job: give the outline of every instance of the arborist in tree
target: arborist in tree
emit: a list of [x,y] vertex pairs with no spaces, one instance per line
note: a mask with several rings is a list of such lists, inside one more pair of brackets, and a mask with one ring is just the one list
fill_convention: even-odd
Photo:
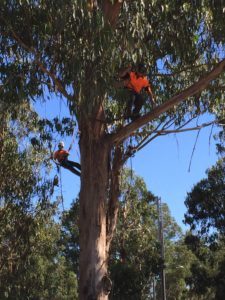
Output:
[[[132,121],[140,117],[140,111],[144,103],[144,99],[141,94],[142,91],[145,90],[149,96],[150,100],[151,103],[154,108],[155,104],[155,101],[149,80],[148,80],[146,75],[147,71],[146,67],[144,64],[140,63],[135,71],[134,69],[133,71],[132,67],[128,67],[124,70],[119,72],[119,76],[122,80],[123,81],[123,85],[129,92],[129,98],[127,106],[127,115],[129,118],[130,116]],[[134,107],[132,112],[132,109],[133,105]]]
[[58,149],[55,153],[54,151],[53,159],[58,161],[59,165],[69,170],[73,173],[79,176],[81,175],[81,165],[78,163],[68,160],[69,152],[70,151],[64,150],[64,142],[62,141],[60,141],[58,145]]

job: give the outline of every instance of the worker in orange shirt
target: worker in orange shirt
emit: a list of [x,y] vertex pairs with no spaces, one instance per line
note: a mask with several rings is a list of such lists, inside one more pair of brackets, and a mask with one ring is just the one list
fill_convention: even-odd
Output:
[[[123,80],[123,86],[127,89],[128,89],[130,96],[128,101],[127,110],[127,116],[132,118],[130,120],[134,120],[140,117],[140,111],[144,103],[144,100],[141,94],[142,90],[145,90],[149,96],[150,97],[150,101],[153,107],[155,106],[155,102],[153,94],[150,83],[146,76],[147,71],[145,65],[140,63],[135,71],[132,70],[132,67],[128,67],[124,70],[119,73],[119,77]],[[134,107],[133,112],[132,109],[133,105]]]
[[81,175],[81,168],[80,164],[72,161],[68,160],[69,152],[70,151],[64,150],[64,142],[62,141],[60,141],[58,145],[58,149],[55,153],[54,151],[53,159],[57,161],[58,162],[60,166],[64,167],[64,168],[69,170],[73,173],[79,176]]

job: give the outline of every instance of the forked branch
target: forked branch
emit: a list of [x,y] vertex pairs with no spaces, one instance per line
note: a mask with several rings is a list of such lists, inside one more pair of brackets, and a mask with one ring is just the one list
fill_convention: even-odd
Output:
[[122,128],[115,133],[109,135],[108,137],[110,143],[119,144],[126,138],[130,136],[132,132],[133,132],[160,116],[162,114],[166,112],[170,109],[182,102],[188,98],[200,92],[205,89],[209,85],[211,81],[215,79],[224,71],[225,65],[225,59],[223,59],[214,67],[212,71],[211,71],[203,77],[197,82],[187,88],[180,93],[174,96],[167,101],[162,104],[149,113],[143,116],[131,123]]

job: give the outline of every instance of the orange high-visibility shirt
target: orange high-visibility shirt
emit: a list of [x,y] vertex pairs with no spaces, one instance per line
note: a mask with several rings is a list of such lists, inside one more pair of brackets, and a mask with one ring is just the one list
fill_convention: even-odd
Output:
[[61,149],[63,150],[58,150],[55,152],[54,153],[54,157],[53,155],[54,160],[56,160],[60,163],[66,158],[68,157],[69,153],[68,151]]
[[138,77],[135,72],[129,72],[129,74],[130,78],[128,82],[125,83],[125,87],[126,87],[133,90],[137,93],[140,93],[143,88],[151,87],[150,86],[150,84],[146,76],[142,77]]

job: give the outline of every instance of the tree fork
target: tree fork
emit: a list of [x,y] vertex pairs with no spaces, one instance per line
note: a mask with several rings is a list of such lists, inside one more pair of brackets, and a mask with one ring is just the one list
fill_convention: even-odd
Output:
[[196,82],[190,86],[168,100],[145,115],[139,118],[133,122],[123,127],[116,133],[111,134],[109,138],[111,140],[110,142],[117,144],[121,143],[121,141],[130,136],[131,133],[143,126],[152,121],[161,115],[182,102],[188,98],[197,94],[207,88],[211,81],[212,81],[219,77],[225,70],[225,59],[222,59],[211,71],[206,74]]

